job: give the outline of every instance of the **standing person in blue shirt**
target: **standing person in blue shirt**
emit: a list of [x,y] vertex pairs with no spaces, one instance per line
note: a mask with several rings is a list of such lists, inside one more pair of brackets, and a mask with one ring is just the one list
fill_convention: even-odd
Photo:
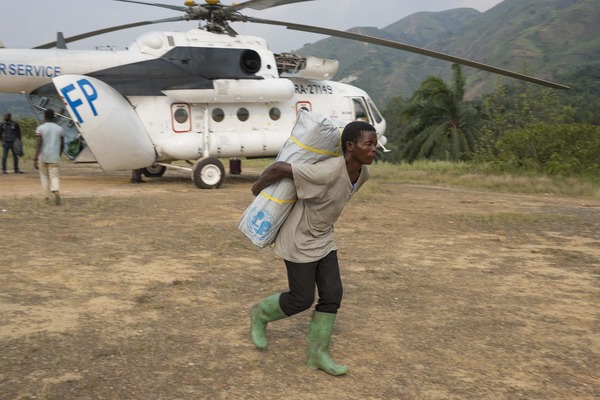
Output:
[[13,121],[11,113],[6,113],[4,116],[4,121],[0,126],[0,139],[2,142],[3,151],[2,160],[2,173],[7,174],[7,159],[9,150],[12,151],[13,161],[14,173],[19,174],[23,173],[19,168],[18,156],[15,152],[13,145],[16,139],[21,140],[21,133],[20,126],[17,122]]
[[308,335],[307,364],[310,369],[320,369],[332,375],[342,375],[347,373],[348,367],[334,363],[329,354],[330,339],[338,310],[341,304],[343,291],[337,255],[337,247],[333,240],[333,225],[340,215],[346,203],[370,176],[368,167],[376,158],[377,135],[374,127],[366,122],[356,121],[348,124],[343,130],[341,140],[343,156],[330,158],[313,164],[291,164],[283,162],[276,162],[265,169],[252,188],[252,194],[257,195],[266,187],[283,178],[293,179],[298,199],[279,231],[275,241],[274,253],[284,259],[287,270],[289,291],[268,296],[250,309],[251,338],[257,349],[265,349],[267,345],[266,331],[267,323],[297,314],[312,307],[315,299],[315,286],[318,293],[318,300],[313,313]]
[[47,109],[44,113],[45,122],[37,128],[35,133],[36,141],[36,147],[34,159],[34,168],[39,170],[42,187],[45,196],[45,200],[49,201],[52,196],[56,205],[61,205],[61,198],[59,192],[60,181],[59,177],[60,161],[64,145],[64,132],[63,128],[54,122],[55,115],[53,109]]

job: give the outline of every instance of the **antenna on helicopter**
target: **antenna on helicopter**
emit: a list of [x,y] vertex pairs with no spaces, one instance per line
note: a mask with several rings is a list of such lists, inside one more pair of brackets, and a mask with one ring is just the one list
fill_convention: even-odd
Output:
[[67,49],[67,47],[63,33],[64,32],[57,32],[57,37],[56,48],[61,49]]

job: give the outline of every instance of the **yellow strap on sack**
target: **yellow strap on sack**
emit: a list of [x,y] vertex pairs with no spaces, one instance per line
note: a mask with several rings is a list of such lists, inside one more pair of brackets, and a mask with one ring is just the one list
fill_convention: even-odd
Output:
[[332,152],[324,150],[313,148],[302,143],[298,141],[295,137],[291,136],[290,135],[290,139],[296,144],[300,147],[311,152],[321,154],[337,157],[341,155],[340,153],[336,152]]
[[278,199],[267,194],[263,192],[261,192],[260,195],[268,199],[269,200],[279,204],[291,204],[296,202],[296,199]]

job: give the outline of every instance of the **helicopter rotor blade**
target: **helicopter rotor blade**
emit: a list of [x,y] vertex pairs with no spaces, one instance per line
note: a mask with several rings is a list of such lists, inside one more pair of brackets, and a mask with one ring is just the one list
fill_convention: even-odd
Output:
[[[227,14],[233,13],[246,8],[257,10],[262,10],[275,7],[294,3],[310,1],[315,1],[313,0],[251,0],[231,5],[212,5],[220,8]],[[194,3],[193,5],[184,7],[171,5],[162,3],[153,3],[134,0],[113,0],[116,1],[153,6],[184,12],[189,12],[190,7],[210,8],[211,5],[200,5]]]
[[466,59],[398,42],[350,32],[299,24],[277,21],[261,19],[252,17],[246,17],[244,21],[249,22],[272,25],[283,26],[288,29],[339,37],[347,39],[370,43],[386,47],[398,49],[467,66],[509,77],[538,84],[557,89],[569,89],[569,87],[564,85],[523,74]]
[[245,2],[237,4],[232,5],[227,7],[227,11],[237,11],[246,8],[250,8],[256,10],[262,10],[279,6],[284,5],[301,2],[310,1],[314,0],[250,0]]
[[218,1],[204,5],[198,5],[194,2],[184,7],[158,3],[152,3],[134,0],[114,0],[116,1],[154,6],[185,12],[185,16],[176,17],[151,21],[143,21],[111,27],[85,33],[35,47],[34,49],[46,49],[60,46],[65,48],[67,43],[107,33],[130,28],[159,23],[182,21],[211,18],[216,18],[213,22],[221,31],[233,36],[238,35],[226,22],[231,21],[248,22],[286,27],[287,29],[332,36],[363,42],[410,52],[467,66],[505,76],[557,89],[570,89],[567,86],[471,60],[386,39],[344,31],[320,27],[251,17],[240,14],[236,11],[246,8],[260,10],[289,4],[310,1],[314,0],[251,0],[229,6],[220,5]]
[[138,4],[153,6],[158,7],[169,9],[176,11],[186,12],[188,9],[187,7],[170,5],[169,4],[157,3],[152,3],[139,1],[131,0],[113,0],[115,1],[131,3]]
[[[187,20],[183,17],[174,17],[165,19],[150,21],[141,21],[102,29],[93,31],[78,35],[69,37],[64,39],[64,44],[84,39],[95,36],[120,30],[147,25],[161,23],[182,21]],[[52,48],[57,47],[57,41],[52,42],[41,45],[34,47],[34,49],[48,49]]]

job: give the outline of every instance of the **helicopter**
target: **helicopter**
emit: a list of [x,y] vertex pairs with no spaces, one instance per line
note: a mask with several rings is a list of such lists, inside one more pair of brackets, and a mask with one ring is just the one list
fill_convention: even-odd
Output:
[[[41,119],[46,109],[53,109],[66,134],[65,154],[75,162],[97,162],[103,171],[142,169],[145,176],[161,177],[168,168],[186,171],[199,189],[220,188],[225,176],[225,168],[220,159],[265,158],[276,156],[287,139],[301,110],[315,111],[342,126],[359,118],[375,126],[378,136],[378,146],[386,152],[385,120],[368,94],[360,88],[333,80],[339,66],[338,61],[285,53],[274,54],[264,38],[238,34],[230,24],[236,22],[282,26],[288,29],[339,37],[407,51],[554,88],[567,88],[559,84],[477,62],[389,40],[333,29],[251,17],[239,12],[245,9],[260,10],[313,0],[252,0],[226,6],[218,0],[206,0],[201,4],[188,0],[181,6],[130,0],[114,0],[177,11],[179,16],[110,27],[66,38],[59,32],[55,41],[29,49],[0,49],[0,92],[24,93],[34,113]],[[183,32],[150,31],[140,35],[125,51],[69,50],[66,44],[106,33],[134,27],[176,21],[198,21],[198,28]]]

